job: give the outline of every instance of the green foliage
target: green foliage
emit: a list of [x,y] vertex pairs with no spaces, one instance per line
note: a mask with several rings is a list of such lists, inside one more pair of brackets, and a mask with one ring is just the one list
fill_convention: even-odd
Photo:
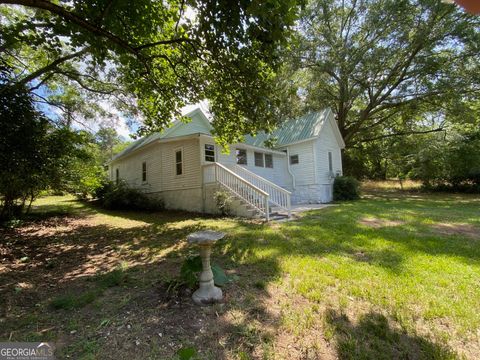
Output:
[[80,294],[67,294],[56,298],[51,301],[50,304],[54,309],[60,309],[69,310],[81,308],[95,301],[98,297],[102,296],[105,290],[112,287],[123,285],[128,280],[128,276],[123,269],[118,268],[108,273],[98,275],[92,279],[95,283],[95,287],[85,291]]
[[422,147],[414,158],[413,164],[410,176],[423,182],[426,189],[433,190],[472,192],[480,192],[480,147],[480,131],[463,134],[454,134],[446,138],[432,138]]
[[359,182],[355,178],[347,176],[339,176],[335,178],[333,186],[333,197],[334,201],[355,200],[359,198]]
[[195,348],[191,347],[186,347],[188,348],[182,348],[177,351],[178,358],[181,360],[189,360],[193,358],[196,354],[196,352]]
[[[294,75],[290,77],[295,81],[306,101],[306,108],[315,110],[328,106],[334,111],[341,132],[347,145],[345,167],[345,173],[373,177],[384,177],[385,167],[382,158],[389,144],[408,134],[416,134],[447,128],[446,124],[456,121],[467,123],[480,116],[477,103],[480,84],[480,59],[478,45],[480,38],[480,18],[466,13],[456,6],[436,0],[369,0],[365,1],[347,0],[311,0],[301,15],[297,40],[293,45],[294,50],[287,54]],[[371,156],[365,156],[365,147]]]
[[39,86],[45,90],[47,101],[58,105],[68,114],[79,112],[86,118],[95,120],[96,114],[103,111],[97,99],[107,98],[110,105],[133,119],[141,113],[144,120],[139,127],[140,134],[164,128],[186,103],[194,103],[208,98],[215,118],[213,124],[219,136],[225,141],[233,142],[244,134],[271,127],[278,120],[282,110],[288,109],[282,98],[285,87],[277,83],[275,73],[279,63],[279,51],[289,37],[303,0],[271,0],[223,1],[193,0],[188,2],[173,0],[160,1],[137,0],[134,12],[130,1],[89,0],[56,3],[12,1],[20,7],[3,7],[0,16],[2,27],[0,42],[2,46],[2,62],[12,66],[19,76],[11,85],[27,84],[33,89]]
[[[193,257],[189,257],[183,262],[180,273],[180,281],[186,285],[190,288],[194,288],[198,282],[198,275],[202,269],[202,264],[200,256],[195,256]],[[211,264],[212,271],[215,285],[222,287],[229,282],[233,281],[235,279],[233,277],[229,277],[219,265],[215,264]]]
[[232,197],[229,192],[228,192],[224,190],[219,190],[214,193],[213,197],[217,207],[222,215],[227,216],[231,214]]
[[185,260],[182,265],[180,273],[180,279],[190,288],[194,288],[198,281],[198,274],[202,269],[202,264],[200,256],[193,256],[195,257],[190,257]]
[[11,77],[11,73],[3,72],[0,75],[0,90],[4,90],[0,99],[0,163],[0,197],[3,205],[0,217],[7,218],[20,215],[27,201],[31,203],[41,192],[47,189],[64,189],[76,175],[78,170],[72,165],[80,159],[88,159],[89,155],[81,146],[84,142],[83,132],[72,131],[63,127],[55,127],[43,116],[35,110],[31,97],[25,89],[19,88],[14,89],[5,87]]
[[97,188],[95,193],[102,206],[107,209],[116,210],[133,210],[156,211],[164,209],[162,201],[154,199],[136,189],[130,188],[126,183],[122,181],[117,184],[106,180],[101,187]]

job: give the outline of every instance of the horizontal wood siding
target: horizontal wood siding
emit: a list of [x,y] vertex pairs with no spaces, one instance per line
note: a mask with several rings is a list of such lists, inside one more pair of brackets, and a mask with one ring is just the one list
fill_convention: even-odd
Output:
[[318,184],[327,184],[331,182],[329,175],[328,152],[332,151],[333,169],[334,175],[338,172],[342,173],[341,150],[333,131],[331,123],[328,120],[315,143],[316,149],[317,174]]
[[[120,179],[125,180],[130,187],[134,187],[146,192],[156,192],[161,190],[161,150],[159,144],[153,144],[143,149],[138,151],[131,155],[114,162],[110,165],[111,170],[110,175],[112,181],[115,181],[116,177],[116,169],[119,169],[119,173]],[[146,161],[147,167],[147,181],[142,183],[142,163]]]
[[[162,186],[162,191],[199,187],[201,186],[201,177],[199,151],[199,142],[198,138],[180,141],[168,142],[161,145],[161,157],[163,166],[163,170],[161,178]],[[176,175],[175,162],[175,151],[180,148],[183,149],[183,171],[182,175]]]
[[289,154],[290,156],[294,155],[298,155],[299,160],[299,164],[290,165],[290,170],[295,175],[296,185],[306,185],[315,184],[315,168],[313,148],[314,146],[314,140],[312,140],[289,146],[288,145]]
[[[291,177],[288,173],[287,169],[286,156],[272,153],[267,150],[255,150],[250,148],[242,147],[242,143],[237,145],[231,145],[229,154],[222,153],[221,147],[217,145],[216,148],[216,156],[218,162],[226,166],[236,165],[236,148],[245,149],[247,154],[247,165],[241,165],[250,171],[278,185],[287,189],[291,188],[292,181]],[[258,152],[272,154],[273,168],[270,168],[255,166],[254,157],[254,152]],[[203,158],[203,150],[204,146],[202,144],[202,160]]]

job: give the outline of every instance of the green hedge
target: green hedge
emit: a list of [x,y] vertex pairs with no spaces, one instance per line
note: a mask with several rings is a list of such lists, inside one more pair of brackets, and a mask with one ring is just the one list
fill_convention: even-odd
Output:
[[335,178],[333,188],[333,197],[334,201],[353,200],[358,199],[360,194],[359,189],[359,182],[355,178],[347,176],[340,176]]
[[162,210],[164,207],[162,201],[153,199],[145,194],[136,189],[130,188],[126,183],[122,182],[116,184],[112,182],[105,182],[96,192],[96,196],[102,206],[107,209],[116,210],[142,210],[153,211]]

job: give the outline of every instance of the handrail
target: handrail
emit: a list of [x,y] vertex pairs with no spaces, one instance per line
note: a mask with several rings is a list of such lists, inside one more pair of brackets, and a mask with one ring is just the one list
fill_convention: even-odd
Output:
[[219,163],[213,163],[217,166],[221,168],[237,178],[239,180],[244,183],[248,186],[252,188],[266,196],[270,195],[265,191],[259,188],[253,184],[249,182],[245,179],[233,171],[229,169],[225,166]]
[[276,205],[286,210],[287,210],[289,217],[291,214],[291,192],[264,178],[243,167],[237,165],[233,165],[234,172],[243,177],[249,182],[268,193],[270,196],[270,201]]
[[237,165],[233,165],[234,169],[240,171],[238,172],[243,172],[257,179],[262,182],[267,184],[272,187],[282,192],[289,194],[291,194],[291,192],[272,182],[260,176],[249,170],[244,167]]
[[212,163],[204,166],[204,168],[213,167],[215,172],[214,175],[215,181],[240,198],[265,216],[267,221],[269,220],[269,194],[251,183],[226,167],[218,163]]

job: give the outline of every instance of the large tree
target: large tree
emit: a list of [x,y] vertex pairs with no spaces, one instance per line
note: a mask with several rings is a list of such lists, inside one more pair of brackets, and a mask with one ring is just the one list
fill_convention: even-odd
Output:
[[480,18],[466,13],[453,4],[446,4],[438,0],[312,0],[306,7],[299,24],[297,49],[292,56],[292,62],[301,81],[302,93],[309,107],[313,109],[330,106],[335,113],[339,126],[348,148],[361,147],[363,143],[403,135],[442,130],[446,120],[461,112],[471,119],[479,114],[469,107],[470,101],[480,98]]
[[4,90],[0,99],[0,219],[9,218],[21,212],[27,202],[32,202],[42,190],[51,189],[66,189],[80,174],[77,168],[73,168],[73,164],[87,161],[91,158],[85,150],[84,132],[74,132],[67,128],[53,126],[48,119],[36,110],[29,92],[23,87],[5,88],[6,84],[11,79],[9,71],[0,71],[0,90]]
[[126,0],[80,0],[55,2],[43,0],[0,0],[0,43],[1,63],[15,68],[16,76],[10,86],[27,86],[36,93],[37,100],[60,107],[67,115],[67,123],[71,113],[80,109],[90,117],[98,102],[86,99],[86,95],[107,98],[128,116],[142,116],[139,133],[157,130],[167,125],[185,104],[208,99],[215,119],[214,125],[220,137],[225,141],[233,141],[245,133],[270,128],[279,119],[284,102],[281,98],[284,89],[274,81],[278,60],[278,50],[285,42],[297,16],[297,0],[168,0],[162,1],[140,0],[133,2]]

